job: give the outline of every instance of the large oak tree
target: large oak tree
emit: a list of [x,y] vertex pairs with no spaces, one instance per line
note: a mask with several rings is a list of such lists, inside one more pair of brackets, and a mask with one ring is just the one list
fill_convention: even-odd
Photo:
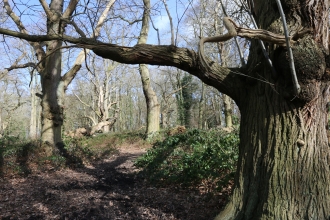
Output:
[[226,68],[190,49],[164,45],[159,46],[140,44],[132,47],[101,43],[91,39],[82,38],[78,39],[62,35],[54,35],[32,36],[3,29],[0,29],[0,33],[14,36],[31,41],[40,41],[60,39],[92,50],[99,56],[128,64],[150,64],[176,67],[196,76],[209,85],[228,95],[235,100],[241,112],[241,116],[239,158],[235,180],[235,185],[230,202],[220,214],[217,219],[330,219],[330,176],[329,172],[330,154],[327,133],[330,69],[329,56],[328,16],[329,2],[318,0],[281,0],[286,16],[288,25],[298,81],[302,91],[297,95],[295,91],[290,69],[288,54],[283,34],[283,27],[278,7],[275,0],[252,0],[250,5],[254,5],[253,12],[257,25],[263,30],[253,31],[232,24],[234,31],[229,34],[256,39],[267,41],[266,47],[276,70],[271,70],[257,40],[251,40],[251,46],[247,65],[241,68]]

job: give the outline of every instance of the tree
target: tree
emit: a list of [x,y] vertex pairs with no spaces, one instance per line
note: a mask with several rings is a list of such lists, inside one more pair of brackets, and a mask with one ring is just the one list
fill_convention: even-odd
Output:
[[182,87],[181,91],[178,96],[178,110],[179,120],[181,124],[187,127],[191,127],[191,110],[193,105],[196,100],[194,100],[193,94],[196,90],[197,86],[193,81],[192,75],[184,74],[184,75],[180,81],[180,87]]
[[[330,159],[329,142],[327,136],[327,105],[329,98],[329,73],[330,69],[329,54],[329,38],[328,1],[294,0],[282,0],[290,35],[290,42],[293,53],[295,68],[301,91],[296,90],[292,79],[290,65],[280,12],[274,0],[255,0],[248,1],[257,24],[262,30],[253,30],[239,26],[230,19],[224,19],[230,32],[222,36],[205,40],[227,40],[234,36],[251,38],[251,45],[247,65],[240,68],[232,68],[224,67],[191,49],[169,45],[137,45],[133,47],[102,43],[91,39],[75,38],[67,36],[60,36],[64,40],[91,49],[99,56],[123,63],[132,64],[144,63],[154,65],[174,66],[196,76],[209,85],[230,96],[238,105],[241,115],[239,157],[233,192],[230,202],[216,219],[328,219],[330,215],[330,176],[329,169]],[[60,38],[52,35],[34,36],[0,29],[0,33],[35,41]],[[276,71],[272,71],[256,38],[267,42],[267,51]]]
[[[147,126],[146,133],[147,139],[151,138],[155,133],[159,131],[160,125],[160,106],[156,94],[151,87],[149,70],[146,64],[139,64],[139,71],[141,76],[142,86],[147,106]],[[138,40],[138,44],[145,44],[147,41],[149,29],[150,6],[150,0],[143,0],[144,6],[144,10],[142,20],[142,25],[140,35]]]
[[[87,78],[84,83],[80,91],[79,90],[80,95],[75,94],[76,98],[86,107],[91,110],[83,117],[90,119],[92,126],[86,126],[91,127],[91,131],[86,135],[92,135],[96,132],[102,131],[102,133],[108,133],[116,121],[118,115],[119,109],[120,108],[116,107],[118,99],[111,93],[116,93],[116,88],[112,88],[110,84],[114,79],[113,74],[116,70],[118,63],[112,62],[108,60],[104,60],[101,64],[96,64],[93,56],[89,69]],[[84,98],[88,92],[91,97]],[[115,112],[111,115],[111,111]]]
[[[79,70],[84,59],[86,51],[79,54],[73,66],[66,73],[62,75],[62,39],[56,39],[47,41],[27,41],[35,51],[38,64],[28,63],[25,67],[32,66],[37,70],[40,76],[42,94],[40,95],[42,108],[41,117],[41,122],[42,126],[41,133],[41,139],[44,144],[47,155],[52,155],[55,145],[62,142],[62,136],[61,134],[63,122],[64,100],[65,91]],[[66,28],[68,24],[72,25],[77,32],[84,37],[86,36],[83,32],[72,19],[74,12],[77,8],[78,0],[71,0],[64,11],[64,0],[52,0],[49,5],[43,0],[39,0],[47,19],[45,30],[48,35],[62,36],[65,32]],[[8,0],[3,1],[5,10],[8,15],[22,34],[30,34],[22,22],[20,16],[16,15]],[[92,38],[96,38],[99,34],[102,25],[110,8],[114,2],[114,0],[108,2],[103,13],[102,13],[98,22],[93,30]],[[85,4],[84,8],[85,12],[87,8]],[[38,27],[38,29],[43,29],[43,27]],[[13,7],[17,7],[15,3]]]

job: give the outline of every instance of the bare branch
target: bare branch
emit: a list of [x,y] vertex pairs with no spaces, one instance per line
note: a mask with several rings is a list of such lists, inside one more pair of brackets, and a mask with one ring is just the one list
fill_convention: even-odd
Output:
[[83,116],[86,118],[90,119],[93,123],[93,125],[96,125],[97,124],[95,120],[95,119],[90,116]]
[[[210,65],[204,65],[200,58],[194,51],[184,48],[177,47],[172,45],[162,45],[158,46],[145,44],[137,45],[133,47],[120,46],[112,44],[103,43],[94,39],[86,38],[76,38],[65,35],[61,36],[57,35],[30,35],[4,29],[0,28],[0,33],[21,38],[23,39],[35,41],[60,40],[78,44],[75,46],[93,50],[93,52],[102,57],[110,59],[121,63],[132,64],[141,64],[141,63],[153,65],[171,66],[179,68],[192,74],[203,80],[207,84],[219,88],[224,93],[234,96],[231,92],[238,93],[234,88],[241,87],[243,82],[238,77],[234,77],[224,83],[223,82],[230,74],[237,75],[245,75],[238,72],[232,72],[231,69],[223,67],[217,64]],[[238,68],[233,70],[238,71]]]
[[71,16],[73,12],[76,8],[77,4],[78,4],[79,0],[72,0],[68,3],[70,4],[68,5],[66,10],[65,11],[62,16],[63,19],[69,19]]
[[[237,37],[234,37],[235,43],[239,53],[241,64],[243,66],[245,66],[245,62],[242,50],[241,49],[238,42]],[[223,3],[222,0],[219,0],[222,7],[223,12],[226,17],[228,17],[228,15]]]
[[[62,80],[64,83],[64,89],[68,88],[67,87],[71,82],[74,78],[78,71],[79,71],[84,60],[86,61],[86,56],[89,52],[90,51],[85,49],[79,53],[73,66],[62,78]],[[108,14],[112,6],[116,0],[112,0],[110,1],[109,1],[101,15],[98,21],[92,37],[96,39],[99,35],[101,30],[102,25],[103,25]],[[86,64],[87,69],[89,69],[87,65]]]
[[121,19],[122,20],[126,22],[130,25],[132,25],[138,22],[141,22],[142,20],[143,19],[138,19],[131,21],[128,20],[124,17],[120,15],[115,17],[116,19],[116,17]]
[[6,12],[9,16],[14,22],[22,34],[23,33],[28,34],[28,33],[26,29],[18,16],[13,12],[11,7],[10,6],[8,2],[8,0],[4,0],[3,3],[4,1],[4,7],[6,10]]
[[11,65],[10,67],[6,68],[5,69],[9,71],[13,70],[14,69],[20,69],[30,67],[34,67],[35,69],[36,65],[36,64],[32,62],[30,62],[23,64]]
[[165,7],[170,23],[171,33],[171,45],[175,45],[174,36],[174,31],[173,20],[171,16],[170,12],[168,8],[168,6],[166,2],[166,0],[163,0],[163,3]]
[[53,13],[50,9],[46,1],[44,0],[39,0],[39,1],[43,8],[48,18],[51,19],[53,15]]
[[110,10],[112,6],[116,0],[110,0],[107,5],[105,9],[101,15],[99,19],[93,34],[92,38],[97,38],[99,36],[101,28],[105,21],[106,16],[107,18],[108,13]]
[[290,68],[295,90],[295,95],[299,95],[299,94],[301,90],[296,74],[295,67],[292,50],[290,46],[290,39],[287,26],[286,21],[285,15],[280,1],[278,0],[276,0],[277,5],[279,9],[283,24],[285,36],[287,49],[289,53]]
[[96,111],[95,110],[93,107],[82,100],[81,100],[79,96],[74,93],[74,94],[79,101],[84,105],[87,107],[88,107],[93,110],[94,113],[99,117],[100,117],[100,114]]
[[109,103],[107,107],[107,109],[110,109],[112,105],[116,105],[118,103],[116,102],[111,102],[113,103]]
[[[13,12],[8,2],[8,0],[4,0],[4,7],[6,10],[6,12],[11,18],[15,23],[19,30],[20,30],[21,34],[28,35],[28,32],[18,16]],[[34,48],[37,58],[40,62],[45,55],[45,53],[40,44],[39,41],[32,41],[28,43]],[[40,64],[38,71],[40,72],[43,67]],[[16,33],[18,33],[17,31]],[[5,34],[4,32],[3,34]],[[24,39],[23,37],[22,39]]]
[[5,69],[5,70],[1,72],[1,74],[0,79],[4,77],[8,72],[14,69],[17,69],[29,67],[36,67],[35,63],[31,62],[30,62],[23,64],[18,64],[20,60],[21,61],[25,56],[25,52],[23,52],[21,56],[18,58],[16,60],[10,67],[6,68]]
[[159,29],[155,27],[154,23],[150,15],[150,20],[152,25],[154,29],[157,33],[158,42],[159,46],[161,44],[160,40]]
[[[204,47],[204,43],[209,42],[217,42],[226,41],[234,37],[239,36],[244,38],[253,39],[257,39],[282,46],[286,46],[287,42],[286,41],[286,37],[282,35],[277,34],[261,29],[251,29],[240,27],[230,18],[228,17],[224,17],[223,21],[225,26],[228,31],[228,33],[219,36],[202,38],[200,41],[199,50],[199,54],[201,58],[202,61],[206,64],[205,58]],[[295,42],[293,37],[289,37],[290,44],[294,44]],[[306,34],[309,32],[308,30],[303,33]],[[296,35],[293,36],[300,36],[301,38],[301,35],[294,34]]]
[[72,22],[71,20],[62,18],[61,20],[65,21],[67,23],[72,25],[80,36],[86,38],[86,35],[85,34],[72,19]]

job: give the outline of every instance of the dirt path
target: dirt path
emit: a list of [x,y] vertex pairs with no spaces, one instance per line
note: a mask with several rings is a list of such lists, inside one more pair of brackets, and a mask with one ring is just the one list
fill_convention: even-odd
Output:
[[201,195],[197,192],[178,190],[167,188],[157,188],[149,186],[141,178],[136,175],[137,170],[133,166],[133,160],[145,152],[145,150],[134,147],[120,149],[119,153],[105,160],[86,167],[72,170],[68,169],[44,173],[38,173],[32,174],[25,178],[0,179],[0,213],[1,219],[101,219],[130,219],[134,220],[143,219],[182,219],[193,220],[212,219],[220,209],[219,204],[223,203],[216,198],[211,199],[204,195]]

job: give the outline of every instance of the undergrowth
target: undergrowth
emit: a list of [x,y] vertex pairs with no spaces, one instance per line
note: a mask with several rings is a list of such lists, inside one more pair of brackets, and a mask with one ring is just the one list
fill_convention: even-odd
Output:
[[100,134],[92,137],[85,137],[78,139],[67,137],[63,137],[63,144],[57,146],[57,148],[51,156],[46,156],[40,141],[22,140],[16,137],[6,136],[0,138],[0,176],[17,175],[26,175],[35,170],[57,170],[66,167],[79,167],[92,162],[109,156],[117,153],[119,147],[132,144],[144,147],[144,145],[149,144],[143,140],[143,134],[138,132],[129,132],[125,133]]
[[135,166],[142,169],[142,174],[150,181],[159,185],[176,184],[184,187],[195,186],[204,186],[208,192],[216,190],[221,191],[233,178],[238,157],[238,147],[239,139],[237,134],[233,133],[228,134],[218,131],[188,130],[187,132],[168,137],[162,141],[156,142],[152,148],[143,156],[137,159]]

